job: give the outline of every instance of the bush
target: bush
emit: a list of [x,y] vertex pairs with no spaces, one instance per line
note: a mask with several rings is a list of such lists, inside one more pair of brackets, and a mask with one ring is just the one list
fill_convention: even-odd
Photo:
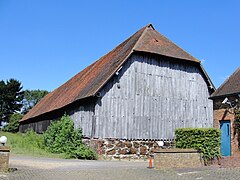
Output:
[[70,157],[74,158],[83,159],[96,159],[97,154],[96,153],[93,149],[90,148],[83,144],[81,144],[81,145],[77,147],[71,155]]
[[81,129],[74,129],[74,124],[70,117],[66,115],[65,115],[58,121],[52,122],[45,133],[43,134],[44,138],[44,143],[46,147],[47,150],[53,153],[65,153],[71,158],[96,159],[96,153],[91,149],[86,146],[82,143],[82,133]]
[[46,146],[47,150],[49,150],[51,152],[58,153],[71,152],[74,147],[74,146],[78,146],[81,145],[82,141],[82,135],[81,130],[74,130],[74,125],[72,121],[69,116],[64,115],[59,121],[52,122],[50,126],[49,126],[47,130],[44,134],[44,142]]
[[181,128],[175,130],[175,134],[176,138],[175,139],[175,144],[177,148],[193,148],[201,151],[202,157],[204,160],[205,164],[207,164],[212,160],[217,157],[217,158],[220,157],[220,131],[219,129],[211,128]]
[[19,131],[19,121],[22,119],[23,115],[18,113],[14,113],[16,114],[12,114],[10,117],[9,122],[5,127],[4,125],[3,131],[7,132],[11,132],[15,133]]

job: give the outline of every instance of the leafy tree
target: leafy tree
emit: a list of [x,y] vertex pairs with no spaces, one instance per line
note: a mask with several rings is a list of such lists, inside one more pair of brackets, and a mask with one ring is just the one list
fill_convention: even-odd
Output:
[[34,106],[45,96],[49,93],[47,90],[41,90],[37,89],[39,90],[25,90],[24,95],[24,96],[22,104],[23,103],[22,113],[25,114]]
[[6,97],[6,85],[4,81],[0,81],[0,121],[2,121],[5,116],[6,112],[6,107],[5,109],[6,105],[5,101]]
[[1,81],[0,82],[0,124],[3,120],[5,122],[9,122],[10,116],[21,109],[22,105],[23,95],[24,92],[22,90],[21,82],[17,80],[13,79],[10,79],[6,81],[6,84],[3,80]]
[[12,114],[10,117],[9,122],[5,127],[4,125],[3,131],[16,133],[17,132],[19,131],[19,121],[22,119],[23,115],[19,113],[14,113],[16,114]]

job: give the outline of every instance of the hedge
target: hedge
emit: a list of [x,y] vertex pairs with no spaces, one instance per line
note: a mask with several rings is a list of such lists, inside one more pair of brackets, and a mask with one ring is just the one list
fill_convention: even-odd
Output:
[[220,156],[220,131],[219,129],[211,128],[180,128],[175,130],[175,142],[176,148],[181,148],[185,149],[189,148],[193,148],[200,151],[205,164],[207,164],[212,160],[215,158],[219,158]]

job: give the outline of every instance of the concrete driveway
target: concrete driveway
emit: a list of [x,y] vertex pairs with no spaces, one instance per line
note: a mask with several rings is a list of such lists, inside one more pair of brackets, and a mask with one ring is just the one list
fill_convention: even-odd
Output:
[[219,179],[240,179],[240,169],[234,168],[231,169],[214,167],[206,167],[195,169],[158,170],[152,169],[147,169],[148,163],[147,161],[98,161],[76,160],[59,159],[26,157],[15,156],[10,158],[10,168],[16,168],[19,170],[5,174],[0,174],[0,179],[21,180],[66,180],[70,179],[71,180],[78,179],[82,180],[91,179],[104,180],[127,179],[131,180],[160,179]]

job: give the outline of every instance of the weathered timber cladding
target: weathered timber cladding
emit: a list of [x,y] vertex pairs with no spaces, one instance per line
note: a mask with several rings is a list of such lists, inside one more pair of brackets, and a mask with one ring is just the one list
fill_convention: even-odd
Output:
[[80,104],[79,108],[75,109],[71,111],[70,112],[70,117],[73,119],[75,128],[81,128],[84,136],[92,137],[94,132],[95,132],[94,114],[94,108],[92,103],[86,103],[81,105]]
[[212,101],[208,99],[209,93],[207,85],[198,66],[193,63],[184,63],[181,61],[161,56],[147,56],[135,54],[129,58],[123,66],[118,75],[113,76],[109,82],[100,90],[101,96],[98,98],[94,109],[81,106],[72,116],[77,127],[83,127],[83,135],[90,137],[103,138],[144,139],[174,139],[174,129],[182,127],[213,127],[212,108]]
[[[107,82],[99,92],[97,97],[76,103],[70,108],[61,111],[62,113],[67,112],[73,120],[76,128],[82,128],[84,137],[99,138],[139,139],[174,139],[174,129],[182,127],[213,127],[213,107],[212,100],[208,100],[209,94],[207,84],[197,63],[188,62],[163,56],[146,54],[138,54],[134,53],[122,66],[118,75],[116,74]],[[50,122],[44,118],[40,121],[34,122],[26,124],[22,124],[20,128],[24,131],[28,128],[31,128],[38,132],[45,131]]]
[[46,128],[50,125],[51,121],[52,120],[40,120],[42,121],[38,121],[29,123],[21,124],[19,128],[20,132],[25,132],[29,129],[31,129],[39,133],[42,133],[48,129]]
[[69,106],[54,112],[50,114],[44,115],[46,116],[41,116],[35,121],[26,122],[21,123],[20,128],[19,127],[20,132],[25,132],[29,129],[31,129],[35,131],[35,132],[42,133],[46,131],[48,127],[51,123],[53,121],[59,120],[65,113],[69,115],[71,115],[70,116],[74,122],[75,129],[76,128],[82,128],[83,135],[87,135],[88,137],[92,137],[92,133],[96,132],[95,131],[94,114],[94,98],[88,98],[88,100],[80,101],[74,103]]

